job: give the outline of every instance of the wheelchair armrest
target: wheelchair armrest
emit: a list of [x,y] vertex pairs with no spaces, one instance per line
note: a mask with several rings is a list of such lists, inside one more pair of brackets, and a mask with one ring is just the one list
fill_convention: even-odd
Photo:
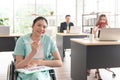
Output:
[[50,69],[52,70],[49,70],[50,75],[52,79],[52,80],[56,80],[56,77],[54,69]]

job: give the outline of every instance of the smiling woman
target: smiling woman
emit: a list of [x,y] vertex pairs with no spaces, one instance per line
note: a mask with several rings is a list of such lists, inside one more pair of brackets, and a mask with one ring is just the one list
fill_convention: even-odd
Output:
[[[32,26],[32,33],[30,33],[24,36],[20,37],[17,41],[14,53],[15,53],[16,57],[16,67],[17,69],[22,68],[29,68],[39,66],[57,67],[61,67],[62,65],[62,63],[61,58],[56,45],[50,36],[49,36],[45,34],[48,23],[46,19],[47,18],[42,17],[38,17],[34,19]],[[32,74],[27,74],[19,73],[18,78],[17,76],[17,80],[20,80],[18,79],[22,78],[22,80],[50,80],[50,77],[49,72],[47,69],[46,71],[42,71],[36,72]],[[24,44],[26,43],[30,43],[28,45]]]

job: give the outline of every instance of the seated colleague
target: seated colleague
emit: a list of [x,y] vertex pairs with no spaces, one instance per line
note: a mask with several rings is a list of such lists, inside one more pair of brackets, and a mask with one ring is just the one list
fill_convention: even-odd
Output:
[[[101,14],[101,16],[100,14],[97,20],[96,25],[93,29],[92,33],[93,33],[95,38],[99,37],[99,31],[103,28],[110,28],[108,25],[108,21],[106,15],[105,14]],[[98,71],[100,70],[96,69],[95,75],[98,74],[100,72]],[[91,69],[87,70],[87,74],[90,75],[90,70]],[[100,77],[98,78],[101,80]],[[95,76],[95,77],[96,77],[97,76]]]
[[[37,66],[44,66],[57,67],[61,67],[62,65],[62,61],[58,51],[57,47],[54,42],[49,36],[44,34],[46,31],[46,27],[47,29],[48,24],[47,20],[43,17],[38,17],[33,21],[32,28],[32,33],[30,33],[20,37],[17,41],[15,48],[14,53],[16,56],[16,68],[27,68]],[[18,80],[51,80],[49,73],[49,71],[39,71],[41,72],[36,72],[31,74],[27,74],[19,73],[17,79]]]
[[70,31],[70,27],[75,25],[71,22],[70,23],[71,16],[70,15],[66,15],[65,17],[66,21],[61,23],[60,26],[60,32],[64,32],[62,31],[67,30],[67,33],[71,32]]
[[104,28],[109,28],[108,23],[108,22],[107,18],[105,14],[101,14],[98,18],[96,24],[96,25],[93,29],[93,33],[96,38],[98,36],[99,38],[99,34],[98,34],[101,29]]

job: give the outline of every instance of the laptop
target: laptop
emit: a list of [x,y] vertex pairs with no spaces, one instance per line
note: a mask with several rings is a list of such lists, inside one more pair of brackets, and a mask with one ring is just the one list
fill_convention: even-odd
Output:
[[99,39],[98,40],[111,41],[115,41],[120,40],[120,28],[105,28],[100,30]]
[[81,33],[81,27],[79,26],[71,26],[70,31],[70,33],[77,34]]

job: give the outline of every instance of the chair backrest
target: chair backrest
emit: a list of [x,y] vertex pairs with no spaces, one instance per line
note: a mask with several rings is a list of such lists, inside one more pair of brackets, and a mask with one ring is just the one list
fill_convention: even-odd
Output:
[[60,26],[57,27],[57,31],[59,34],[60,30]]

